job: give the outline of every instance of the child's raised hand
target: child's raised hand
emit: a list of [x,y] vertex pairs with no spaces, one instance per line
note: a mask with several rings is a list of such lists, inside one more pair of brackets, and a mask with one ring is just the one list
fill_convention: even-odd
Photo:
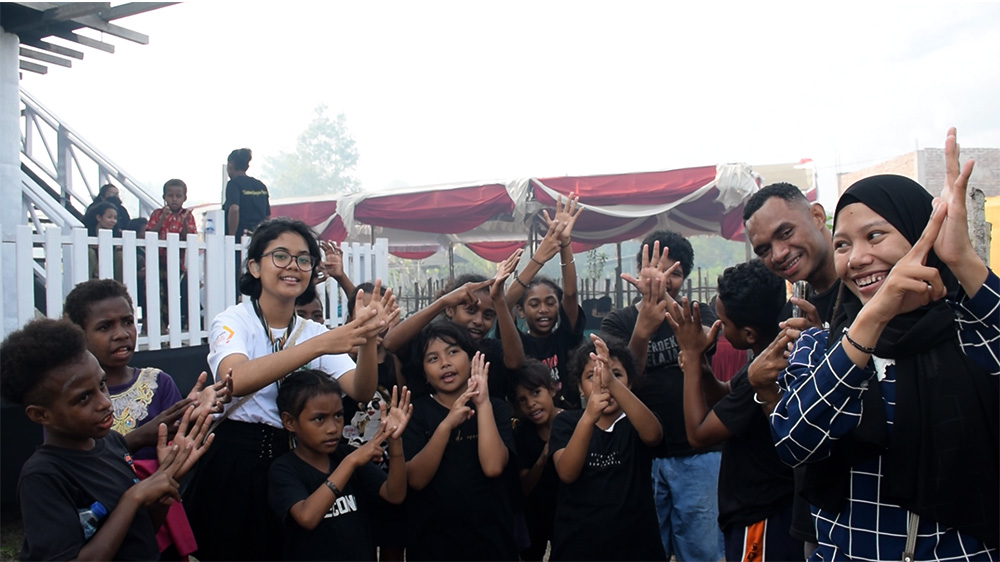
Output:
[[485,355],[477,351],[471,361],[471,371],[469,381],[469,388],[475,390],[476,394],[472,398],[473,403],[477,405],[483,404],[489,400],[488,385],[488,376],[489,364],[486,360]]
[[658,276],[641,278],[638,280],[636,285],[642,295],[635,329],[640,333],[649,336],[659,328],[666,319],[666,315],[668,308],[673,302],[666,293],[666,280]]
[[359,290],[356,298],[355,305],[354,318],[366,318],[365,326],[375,331],[368,337],[373,337],[391,324],[394,320],[393,314],[398,318],[399,310],[395,303],[395,298],[391,289],[386,289],[383,294],[381,287],[381,279],[376,279],[368,305],[364,304],[366,294]]
[[135,484],[129,489],[129,493],[134,494],[137,501],[142,505],[147,506],[157,502],[169,505],[175,501],[180,501],[179,482],[174,478],[163,471],[158,470],[148,477]]
[[177,430],[179,421],[185,411],[195,401],[191,398],[184,398],[163,411],[148,422],[137,428],[130,435],[130,442],[138,443],[144,446],[155,446],[157,442],[157,432],[160,424],[166,424],[168,432],[172,436]]
[[208,410],[204,409],[196,416],[195,412],[196,408],[192,405],[184,413],[177,431],[169,446],[166,427],[161,423],[158,433],[157,453],[159,458],[162,451],[167,451],[172,446],[180,447],[182,451],[186,451],[183,462],[177,469],[174,476],[179,479],[184,476],[209,448],[214,440],[214,434],[208,434],[213,420]]
[[766,393],[777,397],[777,380],[782,370],[787,367],[790,354],[789,345],[794,342],[799,333],[796,329],[791,328],[782,330],[763,352],[756,356],[748,368],[748,380],[751,386],[760,394]]
[[455,400],[448,415],[442,423],[446,423],[450,429],[454,429],[464,422],[470,419],[475,415],[475,411],[467,403],[479,392],[475,389],[469,388]]
[[591,375],[591,392],[585,408],[584,415],[590,423],[597,423],[599,421],[604,409],[610,404],[611,396],[608,387],[603,384],[605,367],[601,361],[595,361],[593,371]]
[[410,402],[411,394],[407,387],[403,386],[401,390],[394,386],[392,392],[389,404],[387,409],[384,403],[380,404],[380,418],[382,426],[386,427],[387,434],[389,439],[399,439],[402,435],[405,428],[412,415],[413,407]]
[[447,308],[452,308],[465,305],[478,305],[480,302],[477,292],[488,289],[495,281],[495,279],[489,279],[479,282],[468,282],[454,289],[440,298],[441,303]]
[[[373,437],[368,441],[349,454],[348,457],[355,461],[359,466],[368,462],[378,462],[383,459],[385,449],[384,445],[389,436],[384,420]],[[383,403],[379,408],[385,408]]]
[[532,258],[538,262],[544,263],[559,253],[561,245],[560,238],[567,225],[566,223],[549,218],[547,211],[543,211],[543,217],[547,225],[547,229],[546,233],[540,242]]
[[583,211],[583,207],[579,203],[579,196],[572,192],[565,200],[560,195],[556,202],[555,219],[550,219],[547,211],[543,211],[547,224],[553,220],[565,226],[559,232],[560,246],[564,246],[571,242],[571,233],[577,219]]
[[497,272],[490,287],[490,294],[492,301],[503,300],[504,296],[504,284],[506,280],[514,271],[523,253],[523,249],[520,248],[516,250],[507,258],[499,264]]
[[697,360],[708,348],[716,338],[721,328],[721,322],[717,320],[713,324],[707,334],[702,327],[700,309],[698,302],[690,304],[685,296],[680,303],[674,303],[673,311],[668,311],[667,318],[674,331],[679,348],[686,352],[686,357],[691,360]]
[[338,278],[344,275],[343,260],[343,252],[335,242],[320,240],[319,244],[325,258],[317,265],[316,281],[323,281],[329,278]]
[[232,387],[231,368],[227,373],[216,382],[205,388],[199,388],[207,377],[207,373],[203,371],[199,376],[198,382],[189,394],[188,398],[194,398],[196,409],[192,416],[197,418],[204,409],[211,413],[217,413],[222,412],[224,404],[229,403],[232,398]]

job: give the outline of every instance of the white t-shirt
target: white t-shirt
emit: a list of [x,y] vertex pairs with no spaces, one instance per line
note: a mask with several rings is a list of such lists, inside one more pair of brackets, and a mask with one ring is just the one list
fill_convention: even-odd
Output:
[[[209,332],[210,348],[208,358],[209,365],[216,378],[220,375],[218,368],[224,358],[233,354],[243,354],[251,360],[272,354],[272,344],[266,335],[262,324],[248,299],[239,304],[228,308],[213,319]],[[277,385],[272,383],[259,390],[237,410],[233,412],[229,419],[252,423],[262,423],[278,428],[282,427],[276,404]],[[302,367],[325,371],[335,379],[356,368],[355,362],[346,354],[320,356]],[[295,343],[296,345],[328,331],[325,326],[306,319],[296,318],[296,323],[306,322]],[[272,337],[279,338],[285,333],[286,329],[272,330]],[[228,407],[232,407],[239,401],[235,397]]]

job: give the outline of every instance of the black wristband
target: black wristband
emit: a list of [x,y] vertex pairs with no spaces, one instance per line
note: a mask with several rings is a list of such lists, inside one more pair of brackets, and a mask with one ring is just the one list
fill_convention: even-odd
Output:
[[341,493],[337,486],[332,482],[328,480],[324,480],[324,485],[331,490],[336,498],[340,497]]
[[855,348],[860,351],[867,354],[875,354],[875,347],[867,347],[862,345],[851,338],[848,332],[848,328],[845,327],[843,331],[844,338]]

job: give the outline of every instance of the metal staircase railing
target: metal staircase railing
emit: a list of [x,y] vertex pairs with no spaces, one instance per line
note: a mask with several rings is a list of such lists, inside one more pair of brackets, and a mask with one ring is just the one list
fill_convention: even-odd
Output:
[[[146,216],[161,205],[159,198],[149,192],[121,167],[94,147],[22,88],[20,92],[21,105],[21,162],[26,174],[43,189],[38,194],[48,191],[47,198],[53,195],[60,206],[69,211],[71,216],[79,217],[93,200],[102,185],[112,183],[118,187],[125,207],[138,210],[137,216]],[[79,220],[63,223],[64,216],[49,216],[48,220],[66,230],[79,226]]]

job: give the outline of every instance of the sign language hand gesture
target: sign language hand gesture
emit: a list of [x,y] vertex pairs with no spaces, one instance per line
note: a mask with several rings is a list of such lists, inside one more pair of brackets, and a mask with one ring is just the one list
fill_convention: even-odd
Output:
[[335,242],[322,240],[318,242],[325,258],[318,264],[317,269],[316,281],[321,282],[331,278],[335,279],[344,275],[343,255],[343,251]]
[[721,328],[721,321],[716,320],[707,333],[702,327],[700,309],[698,302],[690,304],[685,296],[680,303],[674,302],[672,311],[667,312],[666,317],[674,331],[678,345],[685,354],[686,359],[698,361],[705,351],[715,340]]
[[503,290],[505,282],[509,276],[513,273],[522,256],[523,250],[519,248],[507,258],[499,264],[497,272],[490,287],[490,296],[493,301],[502,301],[504,295]]
[[967,207],[968,195],[968,183],[975,163],[971,159],[960,165],[959,161],[960,149],[957,139],[957,130],[953,127],[948,130],[945,145],[946,180],[938,202],[944,205],[937,210],[945,214],[940,232],[934,242],[933,248],[937,256],[946,264],[962,285],[968,296],[973,297],[987,276],[987,268],[975,252],[968,231]]
[[946,205],[938,201],[921,236],[908,252],[893,266],[883,285],[865,307],[870,307],[880,321],[887,323],[893,318],[945,297],[946,289],[936,268],[925,266],[927,257],[939,236],[946,214]]
[[471,362],[471,372],[469,380],[469,389],[476,392],[472,397],[472,401],[474,405],[478,406],[483,404],[489,400],[488,382],[488,372],[490,364],[486,362],[485,355],[477,351]]
[[549,217],[547,210],[543,210],[543,215],[547,225],[551,226],[554,222],[563,226],[558,233],[558,240],[561,247],[571,242],[571,233],[577,219],[583,211],[583,207],[579,203],[579,195],[570,193],[565,201],[561,196],[557,199],[554,219]]
[[648,252],[648,245],[644,245],[638,280],[628,274],[622,273],[622,279],[635,286],[642,296],[636,327],[642,334],[649,336],[658,328],[666,318],[666,314],[675,302],[669,294],[672,273],[680,266],[680,261],[667,266],[668,249],[664,247],[661,253],[658,241],[654,242],[652,254]]
[[392,439],[399,439],[412,415],[413,407],[410,402],[411,394],[407,387],[403,386],[401,390],[394,385],[387,409],[385,402],[380,404],[380,418],[382,426],[386,426],[387,438]]
[[470,377],[470,384],[468,389],[454,401],[448,414],[442,424],[449,424],[445,426],[452,430],[471,418],[475,415],[475,410],[467,403],[471,400],[479,393],[478,389],[472,387]]

